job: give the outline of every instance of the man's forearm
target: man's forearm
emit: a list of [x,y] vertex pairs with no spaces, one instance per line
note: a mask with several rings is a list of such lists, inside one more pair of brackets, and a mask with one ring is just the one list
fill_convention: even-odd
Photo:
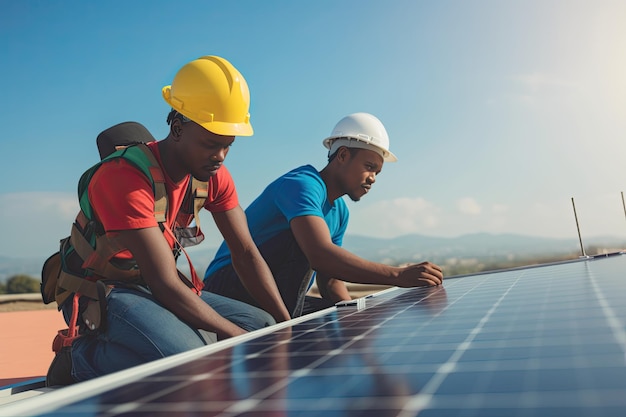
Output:
[[329,300],[335,303],[342,301],[347,301],[352,299],[346,286],[344,281],[337,279],[333,278],[329,278],[323,274],[318,273],[316,279],[318,289],[322,298]]
[[311,261],[313,268],[320,273],[331,276],[343,281],[356,283],[386,285],[395,285],[395,278],[398,274],[397,268],[392,266],[373,262],[362,258],[336,245],[329,245],[325,248],[320,248]]

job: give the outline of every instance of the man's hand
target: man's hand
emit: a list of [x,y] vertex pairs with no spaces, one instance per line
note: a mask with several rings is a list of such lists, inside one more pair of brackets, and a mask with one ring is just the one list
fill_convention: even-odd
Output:
[[428,262],[424,262],[417,264],[412,264],[401,268],[398,276],[395,285],[399,287],[411,287],[432,286],[441,285],[443,282],[443,273],[441,267],[435,264]]

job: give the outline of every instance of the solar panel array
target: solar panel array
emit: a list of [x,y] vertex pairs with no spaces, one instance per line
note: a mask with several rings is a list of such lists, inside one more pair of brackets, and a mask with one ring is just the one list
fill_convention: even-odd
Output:
[[28,415],[55,416],[248,416],[252,417],[301,416],[359,416],[370,417],[401,416],[498,416],[626,416],[626,256],[613,256],[448,279],[443,287],[388,290],[365,300],[365,305],[327,309],[317,315],[244,338],[190,352],[187,360],[173,358],[177,364],[158,367],[160,361],[141,367],[146,376],[133,381],[138,372],[123,371],[123,380],[112,382],[115,375],[102,378],[107,388],[99,386],[99,379],[52,392],[15,405],[12,412]]

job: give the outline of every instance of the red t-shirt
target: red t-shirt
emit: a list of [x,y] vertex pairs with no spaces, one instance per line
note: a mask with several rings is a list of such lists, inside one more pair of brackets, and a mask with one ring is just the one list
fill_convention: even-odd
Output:
[[[103,163],[93,176],[88,187],[88,197],[96,217],[102,224],[107,233],[119,231],[145,228],[158,226],[154,214],[154,196],[151,182],[144,174],[130,163],[122,158],[117,158],[110,161]],[[227,167],[223,166],[208,180],[208,197],[205,203],[204,208],[212,212],[222,212],[235,208],[239,204],[235,186]],[[163,169],[168,199],[168,211],[166,215],[166,227],[171,229],[181,207],[187,187],[191,177],[189,176],[179,183],[174,183]],[[157,142],[152,142],[147,145],[155,156],[159,164],[163,168]],[[171,248],[174,248],[174,240],[170,233],[164,233]],[[123,253],[120,257],[130,257],[130,253]]]

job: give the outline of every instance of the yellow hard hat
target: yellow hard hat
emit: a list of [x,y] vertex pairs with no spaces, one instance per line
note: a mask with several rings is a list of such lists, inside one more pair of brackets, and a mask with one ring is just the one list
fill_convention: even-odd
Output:
[[227,136],[250,136],[254,133],[250,121],[249,107],[250,101],[250,95],[247,83],[241,74],[230,62],[223,58],[215,56],[203,56],[185,65],[177,72],[171,85],[163,87],[162,92],[165,101],[175,110],[215,134]]

